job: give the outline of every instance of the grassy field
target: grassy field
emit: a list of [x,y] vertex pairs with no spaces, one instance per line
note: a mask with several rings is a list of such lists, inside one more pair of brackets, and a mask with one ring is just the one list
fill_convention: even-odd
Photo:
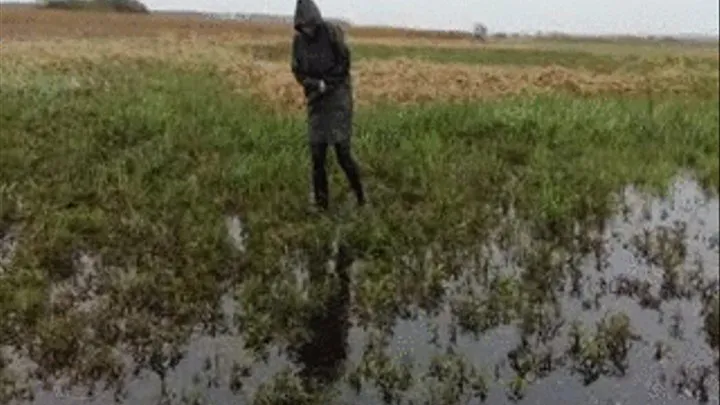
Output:
[[[271,344],[294,344],[305,338],[305,324],[331,295],[337,279],[317,275],[318,264],[328,259],[328,246],[340,223],[342,241],[365,264],[353,287],[352,318],[382,330],[407,311],[438,311],[447,281],[458,278],[468,254],[490,243],[519,244],[521,228],[528,236],[521,265],[542,270],[520,279],[507,279],[494,293],[506,306],[466,316],[465,328],[484,330],[500,323],[525,322],[553,299],[546,293],[567,281],[568,273],[556,270],[558,259],[593,249],[592,233],[617,211],[617,193],[631,183],[661,193],[676,174],[688,171],[713,195],[719,187],[718,48],[690,52],[627,44],[586,51],[550,44],[470,44],[467,40],[372,29],[351,30],[357,112],[354,145],[372,206],[357,212],[346,208],[347,190],[339,170],[332,170],[333,217],[307,216],[309,167],[301,94],[288,69],[288,29],[226,22],[205,22],[177,17],[133,16],[4,8],[0,16],[2,74],[0,92],[0,237],[17,239],[15,254],[0,268],[0,347],[14,348],[37,363],[41,380],[70,375],[77,384],[105,379],[115,384],[124,376],[117,347],[129,352],[140,366],[164,376],[198,324],[209,330],[222,329],[220,297],[230,291],[245,309],[237,315],[247,345],[261,354]],[[21,393],[21,378],[13,375],[0,351],[0,404]],[[226,217],[240,217],[247,231],[245,251],[227,242]],[[313,289],[297,285],[286,258],[315,275]],[[82,281],[82,253],[99,260],[89,281]],[[319,394],[294,393],[308,403]],[[717,334],[708,338],[717,355]],[[611,358],[613,344],[601,355]],[[597,360],[598,351],[582,351]]]

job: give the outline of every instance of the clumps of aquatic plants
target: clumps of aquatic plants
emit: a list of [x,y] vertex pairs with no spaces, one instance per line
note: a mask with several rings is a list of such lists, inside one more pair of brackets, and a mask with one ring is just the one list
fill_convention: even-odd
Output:
[[678,375],[673,379],[672,383],[677,393],[692,398],[696,398],[700,404],[704,404],[709,402],[710,396],[713,392],[713,388],[708,386],[713,372],[711,367],[703,365],[691,367],[683,365],[678,367]]
[[406,354],[390,357],[387,352],[387,341],[383,341],[382,332],[375,331],[369,335],[368,344],[359,365],[347,375],[346,380],[349,386],[360,392],[364,385],[369,384],[378,390],[379,396],[385,404],[400,404],[406,393],[412,393],[415,403],[427,405],[441,403],[450,405],[467,403],[472,400],[486,401],[489,387],[486,375],[469,362],[462,354],[457,353],[450,347],[444,353],[433,356],[426,371],[417,374],[411,354]]
[[[221,296],[233,294],[239,303],[236,332],[244,336],[247,348],[262,359],[270,346],[300,347],[313,338],[308,326],[335,298],[334,293],[348,280],[325,267],[334,240],[342,240],[362,262],[353,272],[348,313],[363,326],[387,333],[398,316],[409,317],[421,310],[431,313],[439,310],[452,282],[464,295],[450,305],[461,328],[479,334],[499,325],[518,322],[527,335],[552,336],[556,323],[557,293],[567,282],[566,263],[577,249],[568,245],[576,242],[601,257],[599,246],[575,237],[578,224],[599,222],[614,210],[613,192],[629,182],[660,189],[679,168],[689,165],[716,190],[717,104],[712,102],[667,102],[646,116],[642,102],[612,100],[579,100],[562,97],[520,98],[481,105],[438,105],[405,109],[389,108],[359,111],[355,145],[373,204],[371,209],[350,213],[340,207],[325,219],[307,215],[307,156],[301,116],[274,115],[229,90],[225,79],[201,66],[182,69],[138,61],[120,69],[87,64],[85,76],[102,78],[101,84],[73,91],[34,92],[0,84],[0,162],[2,227],[17,226],[17,249],[0,277],[0,345],[26,354],[37,366],[36,376],[48,383],[70,375],[69,384],[89,386],[101,380],[121,395],[126,376],[150,370],[163,380],[183,357],[186,343],[198,330],[211,334],[228,329],[220,307]],[[609,366],[622,368],[629,327],[617,316],[593,338],[581,339],[577,357],[588,374],[602,373]],[[366,350],[359,375],[376,382],[386,400],[394,400],[411,386],[410,363],[395,364],[377,342]],[[302,380],[288,372],[259,392],[256,400],[271,403],[284,392],[298,404],[317,400]],[[509,262],[525,270],[518,274],[502,274],[469,251],[496,243],[513,249]],[[247,230],[245,251],[240,251],[228,240],[225,217],[240,216]],[[481,292],[457,284],[469,263],[476,265]],[[334,208],[347,203],[340,172],[332,171]],[[518,355],[518,370],[541,370],[542,360]],[[97,258],[87,278],[80,259],[84,254]],[[640,131],[640,125],[652,123],[655,132]],[[128,371],[122,353],[135,363]],[[10,375],[3,361],[2,378]]]
[[[513,372],[512,376],[506,383],[506,394],[509,399],[513,401],[517,401],[524,398],[527,387],[538,380],[544,378],[559,367],[565,366],[566,362],[566,357],[562,351],[556,351],[550,343],[540,342],[541,338],[534,342],[530,342],[530,336],[526,332],[522,332],[519,344],[507,353],[507,363]],[[498,367],[497,374],[500,371]]]
[[579,324],[573,324],[570,334],[571,343],[569,354],[574,363],[573,369],[581,375],[585,384],[590,384],[603,375],[616,376],[624,376],[629,366],[627,362],[627,355],[633,343],[640,340],[639,335],[631,327],[628,316],[622,313],[609,314],[596,325],[594,333],[584,330]]
[[10,350],[0,350],[0,403],[4,404],[11,403],[11,401],[32,401],[34,398],[34,392],[32,387],[28,380],[27,376],[23,376],[18,370],[12,368],[14,359]]
[[387,348],[389,336],[381,331],[377,330],[370,333],[359,365],[348,374],[347,381],[358,393],[362,388],[364,382],[369,381],[379,391],[380,397],[385,404],[397,404],[402,398],[402,394],[413,386],[412,363],[411,357],[395,361],[388,353]]
[[262,383],[252,401],[252,405],[317,405],[326,404],[329,399],[329,392],[308,392],[305,388],[303,381],[294,373],[287,368],[277,374],[270,382]]
[[610,292],[616,296],[623,296],[635,299],[642,308],[650,309],[660,311],[663,300],[654,292],[653,284],[646,280],[642,280],[624,275],[619,275],[613,281],[613,285]]
[[433,357],[427,372],[422,378],[422,383],[425,387],[427,398],[421,403],[428,405],[440,403],[445,404],[464,404],[475,400],[486,401],[489,389],[485,375],[464,359],[462,355],[451,352]]
[[720,350],[720,293],[716,291],[711,295],[707,295],[703,300],[703,308],[700,314],[704,316],[704,323],[703,327],[706,335],[706,341],[711,348],[716,351],[716,356]]
[[[521,310],[523,296],[520,295],[519,284],[514,278],[498,276],[491,279],[486,288],[485,294],[481,295],[474,292],[460,289],[460,294],[451,303],[451,311],[456,318],[458,327],[463,331],[467,331],[478,337],[485,332],[501,325],[505,325],[517,318]],[[467,284],[465,289],[472,289]]]
[[686,223],[678,222],[672,227],[660,227],[654,231],[645,230],[643,234],[634,236],[632,240],[632,244],[641,258],[645,259],[648,265],[657,267],[663,270],[663,281],[660,292],[662,299],[678,298],[687,294],[678,290],[678,285],[683,283],[680,279],[688,254],[686,243]]

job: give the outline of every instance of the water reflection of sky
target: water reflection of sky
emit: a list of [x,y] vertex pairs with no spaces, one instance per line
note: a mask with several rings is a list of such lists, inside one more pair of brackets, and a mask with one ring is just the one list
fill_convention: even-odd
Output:
[[[661,304],[660,311],[641,308],[635,299],[602,294],[604,286],[612,288],[614,277],[623,276],[652,282],[654,291],[658,290],[662,275],[660,268],[649,267],[633,253],[630,238],[644,228],[655,229],[659,226],[672,226],[677,220],[687,224],[688,269],[696,268],[695,263],[702,262],[707,279],[717,280],[717,270],[720,263],[717,243],[719,228],[718,199],[708,200],[692,182],[679,180],[673,186],[669,198],[643,205],[643,198],[628,190],[626,200],[632,210],[628,220],[618,216],[606,232],[610,248],[605,258],[608,268],[602,273],[598,272],[592,255],[582,263],[582,297],[563,296],[560,301],[563,316],[567,322],[547,345],[536,347],[541,351],[551,347],[557,355],[568,347],[567,333],[569,321],[578,320],[590,329],[608,311],[623,311],[629,316],[632,326],[643,340],[635,342],[629,356],[629,369],[624,377],[601,377],[593,384],[584,387],[580,376],[563,367],[528,385],[523,399],[518,404],[673,404],[697,404],[697,400],[678,394],[672,384],[678,377],[678,367],[711,365],[716,355],[705,342],[699,300],[670,300]],[[233,337],[199,337],[189,344],[187,356],[168,377],[168,388],[178,395],[195,390],[209,404],[249,403],[258,387],[284,368],[310,371],[328,381],[336,380],[346,404],[379,404],[379,391],[367,383],[359,394],[344,384],[342,371],[350,370],[360,362],[370,333],[344,323],[351,292],[340,289],[334,297],[333,310],[316,316],[310,325],[320,337],[295,351],[299,365],[294,365],[276,350],[272,351],[267,363],[253,366],[251,375],[243,381],[243,393],[235,396],[227,386],[233,362],[248,364],[251,355],[244,350],[241,338]],[[439,315],[431,318],[421,315],[416,320],[398,320],[387,351],[397,365],[411,366],[417,376],[426,372],[432,356],[444,353],[449,345],[461,357],[487,375],[490,388],[486,404],[513,404],[507,397],[507,382],[512,380],[513,372],[509,366],[508,355],[521,341],[515,326],[500,326],[474,339],[472,335],[458,332],[451,309],[447,306]],[[158,377],[147,373],[129,384],[125,404],[148,405],[157,403],[160,391]],[[59,398],[56,394],[46,392],[37,395],[37,405],[109,404],[113,395],[106,394],[89,401],[76,397]],[[417,383],[403,398],[420,400],[427,399],[429,386]],[[710,404],[718,404],[717,376],[709,380]],[[660,361],[654,359],[659,341],[670,347],[670,353]],[[681,324],[682,336],[674,336],[673,322]],[[340,285],[351,289],[352,271]],[[207,378],[217,376],[217,385],[208,387]],[[230,221],[237,241],[239,223]],[[212,370],[200,375],[209,358]],[[233,303],[229,298],[225,303],[226,310],[232,311]],[[690,387],[684,389],[686,395],[691,393]],[[596,300],[601,309],[595,310]]]

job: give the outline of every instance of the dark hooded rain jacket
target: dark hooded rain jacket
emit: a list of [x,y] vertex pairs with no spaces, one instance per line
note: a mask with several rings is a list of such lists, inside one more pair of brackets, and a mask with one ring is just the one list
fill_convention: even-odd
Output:
[[[338,25],[324,21],[316,4],[311,0],[297,0],[294,21],[296,32],[293,39],[292,50],[292,71],[296,79],[303,87],[307,102],[308,124],[308,134],[310,142],[331,144],[349,140],[352,132],[352,119],[353,109],[352,88],[350,72],[350,52],[344,40],[344,33]],[[312,25],[316,27],[314,35],[310,36],[298,29],[302,25]],[[319,80],[324,80],[326,84],[325,92],[321,94],[319,90]]]

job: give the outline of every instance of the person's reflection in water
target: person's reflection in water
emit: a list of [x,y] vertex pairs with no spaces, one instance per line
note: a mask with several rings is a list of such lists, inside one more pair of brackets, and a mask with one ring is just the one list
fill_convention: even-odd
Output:
[[[349,310],[350,293],[349,288],[350,281],[349,269],[354,261],[347,246],[339,245],[335,265],[336,285],[324,305],[311,316],[307,326],[311,337],[308,341],[296,349],[297,361],[302,367],[301,376],[308,387],[319,388],[331,385],[341,374],[343,363],[347,356],[347,338],[350,325],[348,316]],[[313,260],[310,271],[310,277],[311,285],[320,285],[328,275],[324,270],[325,260]]]

